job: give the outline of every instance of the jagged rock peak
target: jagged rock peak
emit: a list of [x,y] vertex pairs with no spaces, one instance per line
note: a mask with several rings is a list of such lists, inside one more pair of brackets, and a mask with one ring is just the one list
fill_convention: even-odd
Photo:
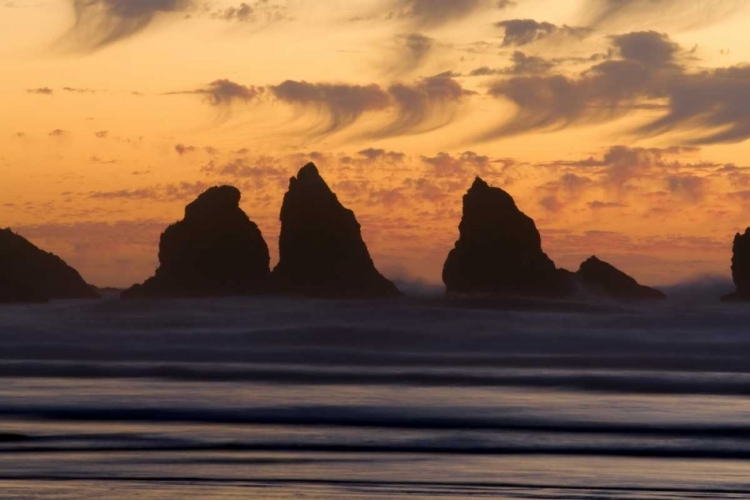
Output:
[[239,206],[241,192],[233,186],[218,186],[208,189],[186,207],[184,219],[169,226],[161,236],[159,247],[159,266],[154,276],[141,285],[137,285],[122,293],[122,298],[227,296],[260,293],[267,290],[270,273],[268,248],[258,227]]
[[634,300],[648,300],[665,299],[666,295],[660,291],[640,284],[634,279],[610,264],[593,256],[582,263],[577,274],[586,290],[592,292],[612,298]]
[[226,185],[212,187],[201,194],[192,202],[185,207],[185,218],[195,216],[201,213],[211,213],[238,208],[241,198],[241,194],[240,190],[233,186]]
[[318,169],[314,163],[310,162],[303,166],[299,171],[296,177],[296,179],[302,182],[308,182],[312,181],[323,180],[320,174]]
[[485,181],[481,177],[477,176],[474,181],[467,194],[476,196],[482,193],[489,193],[494,191],[498,199],[506,202],[509,206],[517,209],[515,202],[511,195],[501,188],[491,186]]
[[463,215],[459,227],[460,237],[444,264],[443,277],[448,292],[467,294],[514,294],[536,296],[563,296],[569,293],[568,277],[556,269],[554,263],[542,250],[540,235],[533,220],[519,210],[510,194],[500,188],[490,186],[478,176],[463,198]]
[[21,236],[7,228],[0,230],[0,302],[42,302],[52,299],[86,299],[99,297],[93,286],[86,283],[78,272],[56,255],[43,251]]
[[294,192],[296,196],[329,198],[328,202],[332,205],[340,204],[336,196],[325,181],[320,174],[318,169],[314,163],[308,163],[299,170],[298,174],[290,179],[288,194]]
[[282,226],[279,241],[279,262],[273,272],[274,289],[280,293],[324,297],[357,298],[395,297],[400,295],[395,286],[377,271],[361,236],[360,226],[353,212],[342,205],[326,183],[313,163],[308,163],[290,180],[289,189],[285,195],[280,216]]
[[738,301],[750,301],[750,228],[747,228],[744,234],[737,233],[733,242],[733,254],[731,267],[733,280],[737,290],[733,293],[722,297],[722,300],[727,302]]

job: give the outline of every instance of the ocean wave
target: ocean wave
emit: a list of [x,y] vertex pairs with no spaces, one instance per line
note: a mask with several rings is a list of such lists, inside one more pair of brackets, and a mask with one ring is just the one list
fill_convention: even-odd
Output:
[[[662,371],[650,372],[627,370],[618,371],[549,369],[545,370],[523,369],[446,369],[399,367],[376,369],[349,366],[321,367],[278,365],[257,366],[236,364],[132,363],[2,362],[0,366],[0,378],[137,379],[158,379],[171,381],[218,382],[245,382],[305,385],[366,385],[452,387],[514,387],[614,393],[717,395],[736,396],[750,396],[750,374],[736,373]],[[516,364],[522,364],[521,360],[516,359]]]
[[11,420],[31,420],[65,422],[109,422],[222,424],[264,426],[366,428],[376,429],[519,432],[565,434],[582,434],[677,437],[694,438],[730,438],[736,440],[750,440],[750,425],[730,423],[715,424],[705,423],[625,423],[606,421],[547,420],[536,418],[514,418],[471,416],[430,416],[428,409],[421,412],[412,409],[402,412],[365,408],[330,406],[293,406],[241,409],[218,409],[184,408],[176,409],[154,408],[143,409],[116,407],[111,408],[95,407],[6,407],[0,407],[0,419]]

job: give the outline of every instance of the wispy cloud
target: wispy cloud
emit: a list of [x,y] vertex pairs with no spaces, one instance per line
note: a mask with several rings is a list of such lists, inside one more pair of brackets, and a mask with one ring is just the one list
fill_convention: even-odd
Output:
[[77,49],[90,50],[95,50],[136,34],[149,26],[156,17],[160,15],[184,12],[192,6],[192,0],[72,0],[74,16],[74,23],[71,29],[62,39],[62,43]]
[[377,84],[365,85],[334,84],[328,83],[311,83],[304,81],[296,81],[288,80],[271,88],[272,93],[281,101],[304,108],[310,108],[319,113],[325,113],[325,122],[322,128],[321,133],[330,133],[351,125],[367,112],[384,110],[391,105],[388,93]]

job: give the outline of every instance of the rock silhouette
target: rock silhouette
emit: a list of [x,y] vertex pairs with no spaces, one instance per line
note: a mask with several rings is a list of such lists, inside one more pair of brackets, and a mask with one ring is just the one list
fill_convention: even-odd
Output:
[[490,186],[478,176],[463,199],[463,217],[459,227],[460,237],[446,260],[443,271],[443,280],[449,293],[472,294],[508,294],[545,297],[560,297],[571,293],[570,273],[556,269],[555,264],[542,250],[540,234],[533,220],[518,209],[512,197],[502,189]]
[[312,162],[302,168],[296,177],[292,177],[281,210],[281,232],[279,240],[279,262],[272,274],[274,289],[278,293],[319,297],[344,298],[381,298],[401,296],[396,286],[377,271],[361,236],[360,226],[353,212],[342,205],[321,176]]
[[734,293],[722,297],[722,301],[728,302],[737,301],[750,301],[750,228],[747,228],[744,234],[736,234],[733,244],[732,275],[736,290]]
[[27,302],[43,302],[53,299],[83,299],[98,298],[99,296],[93,287],[85,282],[79,273],[54,254],[43,251],[21,236],[8,229],[0,230],[0,303]]
[[587,292],[594,293],[616,299],[643,300],[665,299],[666,295],[655,289],[641,285],[634,279],[618,269],[594,256],[582,263],[576,275],[582,286]]
[[270,273],[270,258],[268,248],[257,225],[249,219],[239,206],[241,194],[237,188],[231,186],[211,187],[186,207],[184,219],[168,227],[161,236],[159,248],[159,266],[154,276],[141,285],[136,285],[122,293],[122,298],[228,296],[258,293],[266,290]]

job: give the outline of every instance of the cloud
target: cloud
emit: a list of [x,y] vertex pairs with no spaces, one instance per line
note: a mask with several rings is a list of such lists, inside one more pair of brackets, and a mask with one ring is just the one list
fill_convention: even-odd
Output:
[[552,69],[556,64],[543,58],[534,56],[529,56],[519,51],[514,51],[512,58],[513,65],[504,70],[505,74],[519,75],[532,74],[539,74],[546,73]]
[[249,23],[261,21],[269,22],[280,21],[287,17],[287,6],[283,3],[277,3],[267,0],[253,0],[255,1],[243,2],[237,5],[213,10],[209,10],[210,17],[214,19],[231,22]]
[[559,182],[560,185],[564,190],[575,193],[579,192],[584,189],[592,183],[590,179],[571,173],[567,173],[562,175]]
[[[680,168],[684,165],[675,160],[675,156],[687,151],[691,152],[696,150],[690,148],[686,149],[677,147],[669,148],[644,148],[619,145],[609,148],[603,158],[602,165],[606,167],[604,183],[609,186],[621,189],[630,179],[643,175],[651,169],[658,168],[665,170],[670,167]],[[674,186],[676,190],[680,186]]]
[[41,87],[39,88],[31,89],[27,89],[27,93],[37,94],[44,95],[51,95],[54,93],[53,89],[52,89],[48,87]]
[[114,164],[118,161],[113,159],[109,160],[105,160],[95,155],[89,158],[89,159],[92,163],[103,164]]
[[[601,159],[591,158],[575,161],[560,161],[550,165],[556,168],[565,167],[581,168],[599,177],[597,186],[623,191],[629,181],[638,178],[650,177],[665,183],[668,191],[685,197],[692,201],[700,201],[708,186],[706,179],[684,171],[705,167],[717,167],[712,163],[686,163],[679,158],[686,154],[699,153],[699,148],[691,147],[645,148],[617,145],[609,148]],[[589,187],[595,187],[592,183],[572,173],[563,176],[559,182],[552,185],[557,189],[564,188],[571,193],[577,193]],[[598,205],[591,208],[604,208]]]
[[101,130],[103,131],[98,131],[94,133],[95,137],[100,139],[104,139],[108,137],[109,132],[105,130]]
[[549,194],[543,197],[539,201],[540,205],[548,211],[553,212],[560,212],[570,201],[574,200],[595,183],[591,179],[571,172],[564,174],[557,180],[545,184],[539,188]]
[[331,133],[344,128],[354,123],[366,112],[379,111],[386,109],[391,105],[390,97],[381,87],[375,84],[367,85],[357,85],[322,83],[311,83],[304,81],[295,81],[289,80],[270,88],[276,98],[284,102],[305,108],[311,108],[318,112],[326,115],[326,122],[321,133]]
[[661,134],[679,129],[686,129],[693,132],[692,144],[728,143],[741,142],[750,138],[750,65],[716,69],[695,74],[685,74],[665,82],[669,103],[666,115],[639,129],[639,132],[650,135]]
[[257,158],[252,161],[246,158],[238,158],[225,163],[219,164],[212,160],[207,164],[201,168],[201,172],[213,175],[227,176],[235,178],[253,178],[261,180],[268,178],[276,180],[283,179],[284,181],[288,180],[288,174],[287,170],[278,167],[274,159],[270,157],[265,156]]
[[437,45],[434,39],[421,33],[413,32],[412,33],[397,35],[393,49],[387,53],[387,58],[382,63],[385,74],[406,74],[422,66],[430,57],[430,55],[436,52]]
[[86,93],[91,94],[95,94],[96,92],[95,90],[87,88],[64,87],[63,87],[62,91],[63,90],[70,93],[75,93],[82,94]]
[[[636,32],[612,37],[613,47],[621,58],[604,61],[595,65],[576,78],[560,75],[519,76],[497,82],[489,88],[490,95],[509,99],[518,107],[517,113],[512,119],[488,134],[484,138],[515,134],[534,130],[557,129],[575,124],[596,122],[621,116],[636,109],[645,107],[670,109],[672,113],[640,130],[642,134],[656,134],[685,124],[688,119],[699,119],[704,123],[713,116],[716,125],[728,125],[734,120],[740,130],[750,119],[742,110],[750,107],[750,88],[746,85],[750,74],[738,69],[726,72],[730,79],[734,77],[734,83],[720,85],[724,90],[709,88],[721,82],[707,74],[691,75],[674,61],[679,49],[666,35],[653,32]],[[696,89],[695,80],[702,84]],[[732,102],[732,107],[721,106]],[[741,135],[746,132],[735,130]]]
[[100,200],[135,200],[170,201],[179,201],[193,198],[208,189],[212,185],[199,181],[193,183],[187,182],[183,182],[132,189],[126,189],[107,191],[92,191],[87,194],[89,198]]
[[100,48],[136,34],[146,28],[159,15],[183,12],[190,8],[192,4],[191,0],[72,0],[75,23],[70,31],[63,37],[63,42],[71,45],[75,48],[93,50]]
[[531,75],[547,73],[555,66],[555,62],[536,56],[529,56],[520,51],[515,51],[511,57],[512,65],[504,68],[492,68],[485,66],[472,70],[468,76],[486,76],[509,75]]
[[622,208],[626,208],[629,206],[623,203],[615,202],[605,202],[598,200],[597,200],[587,203],[588,207],[593,210],[611,209]]
[[58,129],[51,130],[48,135],[51,137],[63,137],[68,135],[68,132],[62,129]]
[[212,14],[212,17],[227,21],[233,21],[246,22],[254,20],[254,16],[255,12],[252,6],[244,2],[236,7],[228,7],[224,9],[216,11]]
[[483,173],[490,167],[491,161],[488,156],[480,155],[472,151],[466,151],[455,157],[449,153],[441,152],[432,157],[424,156],[420,157],[424,163],[433,167],[432,174],[437,177],[462,175],[466,174],[469,169],[473,173]]
[[138,189],[126,189],[110,191],[93,191],[88,194],[89,198],[109,200],[116,199],[139,200],[150,200],[157,199],[161,192],[155,188],[140,188]]
[[368,148],[358,152],[358,155],[363,156],[367,161],[372,162],[378,160],[383,160],[394,163],[399,163],[403,161],[406,155],[401,152],[391,151],[387,151],[384,149]]
[[192,153],[196,151],[196,147],[184,145],[180,143],[179,143],[175,145],[174,149],[176,153],[180,156],[182,156],[186,154]]
[[570,36],[581,38],[589,34],[590,30],[586,28],[579,28],[567,26],[559,26],[546,22],[539,22],[532,19],[512,19],[498,22],[494,25],[505,30],[502,47],[518,47],[530,44],[544,39],[554,35],[561,35]]
[[520,76],[497,82],[489,88],[489,95],[508,99],[517,106],[517,113],[506,123],[485,135],[485,139],[507,135],[512,135],[534,130],[559,129],[577,123],[597,122],[622,115],[634,109],[640,98],[665,96],[653,82],[654,76],[650,70],[635,61],[606,61],[593,67],[576,80],[562,75],[540,76]]
[[546,210],[552,212],[558,212],[562,210],[566,205],[557,198],[558,197],[552,196],[548,196],[539,200],[539,204]]
[[708,189],[708,180],[704,178],[691,175],[675,175],[667,177],[666,181],[668,189],[670,192],[681,196],[694,203],[702,201]]
[[212,82],[204,88],[188,91],[169,92],[165,95],[193,94],[203,96],[208,104],[215,107],[219,107],[228,108],[234,104],[239,103],[249,103],[258,97],[264,92],[263,88],[251,86],[245,86],[231,81],[227,79],[220,79]]
[[426,27],[434,27],[442,25],[462,19],[475,11],[479,8],[488,4],[485,0],[398,0],[401,7],[401,16],[412,19],[416,24]]
[[589,25],[598,27],[615,25],[622,26],[642,25],[644,22],[657,21],[662,28],[665,20],[672,26],[683,27],[695,27],[712,23],[734,13],[747,4],[742,0],[587,0],[583,9]]
[[641,32],[633,32],[612,37],[614,44],[619,50],[621,56],[625,59],[639,62],[649,67],[664,67],[673,64],[677,53],[679,52],[679,46],[675,43],[671,41],[667,35],[653,31],[645,31]]
[[412,33],[406,36],[405,41],[406,47],[409,51],[409,60],[413,66],[416,66],[423,61],[434,47],[435,41],[431,38],[420,33]]
[[398,83],[390,86],[388,92],[393,100],[397,110],[397,116],[389,125],[379,131],[376,135],[387,136],[405,133],[413,133],[433,130],[447,124],[453,116],[457,105],[467,96],[474,93],[464,89],[459,82],[448,76],[438,75],[431,77],[426,77],[412,84],[404,84]]

